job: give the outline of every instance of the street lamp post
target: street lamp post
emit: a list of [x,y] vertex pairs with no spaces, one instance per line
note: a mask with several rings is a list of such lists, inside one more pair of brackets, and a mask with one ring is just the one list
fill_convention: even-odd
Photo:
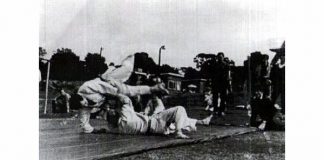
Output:
[[44,114],[48,113],[47,112],[48,95],[49,80],[50,73],[50,69],[51,61],[43,58],[40,59],[43,60],[44,60],[48,62],[47,71],[46,84],[45,99]]
[[162,49],[165,50],[165,46],[163,45],[162,45],[159,50],[159,62],[158,60],[159,72],[158,73],[160,74],[161,60],[161,51]]

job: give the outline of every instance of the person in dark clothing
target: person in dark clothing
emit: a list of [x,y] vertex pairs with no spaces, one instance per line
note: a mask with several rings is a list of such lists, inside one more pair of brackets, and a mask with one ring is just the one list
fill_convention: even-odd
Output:
[[253,97],[251,101],[251,108],[252,113],[250,119],[250,125],[254,127],[258,127],[261,130],[284,130],[284,126],[285,120],[284,115],[281,114],[280,109],[279,109],[275,107],[273,102],[268,97],[264,97],[262,92],[261,91],[257,91]]
[[[271,97],[273,102],[274,103],[279,105],[280,104],[281,109],[282,107],[282,113],[285,114],[285,41],[281,47],[282,48],[276,49],[270,49],[271,51],[276,52],[276,54],[272,60],[271,65],[271,69],[270,78],[272,82],[272,87],[273,89]],[[280,97],[280,101],[278,102],[279,97]]]
[[[216,57],[217,58],[215,63],[213,67],[215,70],[212,76],[212,85],[213,101],[214,111],[218,113],[219,116],[221,116],[225,115],[226,95],[226,89],[227,89],[226,85],[227,73],[226,68],[227,68],[226,64],[224,60],[224,53],[220,52],[219,52]],[[220,104],[218,107],[218,98],[220,98]]]

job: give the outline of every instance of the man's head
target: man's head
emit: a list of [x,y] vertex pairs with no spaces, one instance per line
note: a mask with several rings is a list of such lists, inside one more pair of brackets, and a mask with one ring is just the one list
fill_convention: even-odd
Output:
[[224,53],[223,52],[219,52],[217,55],[217,59],[220,61],[223,61],[224,59]]
[[77,110],[83,107],[88,107],[88,101],[80,95],[78,94],[72,94],[70,99],[69,100],[70,108],[73,110]]
[[226,58],[225,56],[224,61],[229,64],[230,62],[229,58],[227,56]]

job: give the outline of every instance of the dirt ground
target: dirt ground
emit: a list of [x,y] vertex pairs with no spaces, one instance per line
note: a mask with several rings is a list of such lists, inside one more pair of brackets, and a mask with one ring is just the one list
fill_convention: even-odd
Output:
[[220,140],[216,140],[209,142],[198,144],[175,147],[150,151],[139,154],[133,155],[126,157],[121,158],[118,160],[140,160],[144,159],[161,160],[167,159],[190,160],[285,160],[285,132],[271,131],[267,132],[258,132],[226,138]]

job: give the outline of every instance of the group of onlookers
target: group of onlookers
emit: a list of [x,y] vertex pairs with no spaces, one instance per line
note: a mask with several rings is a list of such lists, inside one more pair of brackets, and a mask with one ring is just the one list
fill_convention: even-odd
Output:
[[[284,129],[285,113],[285,41],[281,47],[282,48],[273,49],[269,49],[275,53],[274,57],[269,64],[269,56],[260,52],[251,53],[251,56],[248,61],[247,68],[247,83],[249,95],[248,94],[249,100],[247,107],[250,111],[250,125],[255,126],[261,129]],[[227,63],[223,53],[219,52],[216,57],[216,59],[212,65],[215,70],[211,73],[212,77],[211,89],[207,87],[205,94],[205,109],[215,113],[219,116],[224,116],[225,114],[226,106],[228,106],[230,100],[230,96],[232,92],[231,75],[231,67],[230,63]]]

